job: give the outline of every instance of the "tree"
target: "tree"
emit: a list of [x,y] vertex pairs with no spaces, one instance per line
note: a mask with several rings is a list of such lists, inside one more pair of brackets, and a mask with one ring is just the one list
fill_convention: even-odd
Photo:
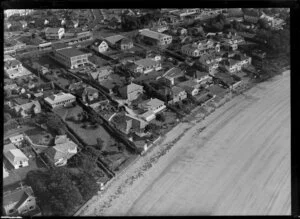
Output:
[[165,117],[164,114],[160,113],[162,114],[157,114],[156,117],[157,120],[163,122],[165,121]]
[[258,22],[258,26],[259,24],[260,28],[267,30],[271,29],[270,28],[270,26],[267,20],[265,19],[259,19]]
[[77,182],[77,187],[82,197],[85,201],[91,198],[97,192],[99,187],[95,179],[90,175],[85,173],[80,173],[82,174],[79,174],[74,177],[76,182]]
[[100,152],[103,148],[104,142],[101,138],[97,138],[97,147],[99,151],[100,149]]

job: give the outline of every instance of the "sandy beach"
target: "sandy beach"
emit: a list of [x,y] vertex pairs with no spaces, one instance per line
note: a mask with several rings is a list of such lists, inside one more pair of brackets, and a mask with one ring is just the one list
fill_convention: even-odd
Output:
[[[197,121],[197,115],[194,122],[180,123],[166,135],[162,142],[128,168],[125,172],[113,179],[104,192],[96,196],[85,206],[76,215],[88,216],[155,215],[291,215],[291,207],[290,126],[290,74],[287,70],[285,73],[265,82],[261,83],[217,109],[202,121]],[[164,156],[160,156],[163,151]]]

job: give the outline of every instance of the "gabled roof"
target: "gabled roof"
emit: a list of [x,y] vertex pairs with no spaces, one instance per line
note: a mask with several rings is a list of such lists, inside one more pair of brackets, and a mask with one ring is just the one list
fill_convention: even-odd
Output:
[[29,186],[24,186],[23,188],[19,188],[14,191],[13,191],[9,193],[3,194],[3,205],[4,207],[11,204],[16,203],[16,207],[21,205],[29,196],[33,196],[33,191],[31,187]]
[[98,46],[103,42],[107,43],[105,41],[100,39],[96,39],[93,43],[93,46],[99,47]]
[[27,161],[29,160],[25,154],[19,149],[12,149],[8,151],[7,151],[5,155],[6,155],[6,157],[15,162],[16,161],[23,160],[27,160]]
[[22,64],[19,60],[13,59],[14,60],[9,60],[5,61],[4,65],[6,69],[7,68],[8,68]]
[[162,38],[167,37],[171,37],[168,35],[164,34],[150,30],[146,29],[144,29],[140,31],[140,34],[147,37],[154,39],[159,40]]
[[15,106],[14,108],[17,112],[21,109],[24,110],[28,110],[32,107],[34,107],[32,106],[39,108],[37,109],[41,109],[41,106],[39,102],[37,101],[31,101],[31,102],[20,105]]
[[193,88],[199,84],[193,80],[189,80],[182,82],[177,85],[183,88],[190,87],[188,88]]
[[143,89],[143,86],[133,83],[131,83],[125,86],[120,88],[119,90],[122,94],[124,92],[128,94],[129,93],[133,92],[137,90]]
[[183,76],[183,72],[180,68],[174,67],[170,69],[163,75],[163,76],[167,78],[175,78]]
[[184,89],[178,86],[174,86],[172,87],[171,88],[173,96],[174,94],[175,96],[184,91]]
[[164,104],[164,102],[156,98],[151,99],[153,98],[149,99],[151,100],[147,100],[140,104],[142,105],[142,106],[148,109],[155,108],[163,104]]
[[107,41],[111,44],[113,45],[120,41],[121,40],[125,38],[125,36],[119,35],[112,35],[114,36],[106,37],[105,40]]

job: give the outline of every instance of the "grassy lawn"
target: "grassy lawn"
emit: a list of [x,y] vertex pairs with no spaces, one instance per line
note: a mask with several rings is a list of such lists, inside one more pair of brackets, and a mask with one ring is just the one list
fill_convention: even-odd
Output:
[[34,144],[44,145],[48,145],[51,140],[53,137],[50,133],[38,127],[36,127],[36,128],[28,130],[25,133],[31,140]]
[[6,158],[3,158],[3,164],[6,168],[9,174],[9,176],[3,179],[3,185],[4,189],[9,186],[17,183],[24,180],[25,179],[28,172],[32,170],[38,170],[36,169],[42,170],[46,170],[46,168],[44,164],[37,158],[35,157],[33,157],[29,159],[29,164],[27,167],[23,167],[18,169],[14,169],[14,168]]
[[79,123],[71,121],[65,119],[70,117],[75,116],[83,111],[82,107],[76,106],[75,107],[69,108],[63,108],[55,110],[55,114],[56,112],[66,123],[69,127],[69,128],[73,130],[76,135],[86,143],[84,144],[91,145],[96,145],[97,143],[97,138],[101,138],[104,142],[104,146],[108,145],[112,138],[109,134],[102,126],[98,125],[97,128],[93,129],[89,128],[89,129],[82,128],[82,127],[86,122],[82,123],[84,122]]

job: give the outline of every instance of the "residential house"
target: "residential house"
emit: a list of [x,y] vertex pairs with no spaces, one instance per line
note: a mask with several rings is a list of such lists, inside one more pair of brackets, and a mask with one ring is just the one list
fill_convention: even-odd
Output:
[[22,20],[23,21],[20,21],[21,24],[23,29],[25,29],[27,26],[27,22]]
[[167,102],[170,104],[173,104],[177,102],[181,101],[187,98],[187,92],[182,88],[178,86],[175,86],[171,87],[171,100]]
[[188,95],[194,96],[198,94],[200,86],[200,84],[193,80],[188,80],[183,82],[182,82],[178,84],[178,86],[185,90]]
[[64,135],[60,136],[56,136],[55,141],[55,146],[51,147],[50,147],[44,151],[45,156],[56,166],[63,166],[67,164],[68,159],[69,159],[76,154],[77,154],[77,148],[78,146],[72,141],[65,136],[67,135]]
[[106,52],[109,48],[109,47],[106,41],[102,40],[96,39],[91,46],[91,48],[97,52],[102,53]]
[[10,143],[12,144],[4,145],[3,153],[5,157],[11,164],[15,169],[19,169],[19,168],[28,166],[28,162],[29,160],[25,154],[19,149],[14,146],[14,144]]
[[128,63],[127,67],[132,71],[134,72],[138,72],[146,74],[152,71],[158,71],[162,69],[161,63],[160,61],[156,61],[150,58],[144,58],[146,59],[142,59],[132,62],[134,63]]
[[191,57],[199,57],[204,54],[210,51],[215,50],[216,52],[220,52],[220,44],[211,40],[201,40],[203,41],[192,43],[194,44],[188,44],[181,47],[181,52],[185,55],[187,55]]
[[257,9],[245,9],[244,12],[244,21],[247,21],[245,22],[256,24],[258,21],[260,17],[260,14]]
[[4,162],[3,165],[3,179],[9,176],[9,172],[7,170],[4,165]]
[[208,72],[201,71],[195,70],[197,71],[188,71],[186,74],[187,78],[194,80],[195,82],[201,84],[205,84],[207,82],[212,80],[212,79]]
[[166,107],[163,101],[160,100],[156,98],[152,99],[152,98],[149,100],[147,100],[139,104],[138,103],[139,108],[143,109],[145,112],[139,116],[148,122],[154,119],[155,119],[155,115],[160,112],[164,110]]
[[116,46],[116,42],[117,43],[119,42],[123,39],[127,37],[120,35],[114,35],[110,36],[103,39],[111,46]]
[[65,29],[63,28],[51,28],[49,27],[45,29],[45,36],[47,40],[59,40],[63,38],[61,37],[63,37],[65,33]]
[[180,35],[187,35],[188,32],[186,28],[180,27],[177,29],[177,33]]
[[238,71],[241,71],[242,66],[240,61],[235,59],[230,59],[222,61],[221,66],[220,64],[220,68],[224,69],[225,70],[230,73],[234,73]]
[[24,118],[26,117],[33,116],[31,115],[37,114],[41,112],[41,106],[39,102],[37,101],[29,101],[31,102],[15,106],[14,109],[16,113],[22,115],[20,116]]
[[99,91],[96,89],[90,86],[89,86],[85,88],[84,89],[82,95],[82,99],[84,103],[91,103],[98,99],[99,97]]
[[156,32],[148,29],[144,29],[139,31],[141,38],[142,36],[143,41],[149,43],[153,45],[162,46],[164,46],[170,44],[172,41],[172,36],[167,35],[162,33]]
[[32,188],[29,186],[23,186],[21,187],[16,189],[12,191],[7,192],[3,194],[3,210],[4,215],[9,216],[31,216],[40,215],[40,211],[36,203],[36,198],[34,195]]
[[44,98],[45,102],[50,105],[53,109],[56,108],[66,106],[64,105],[68,104],[72,103],[76,101],[76,97],[73,95],[69,93],[65,93],[61,92],[60,93],[54,94],[48,97]]
[[184,76],[184,72],[180,69],[176,67],[174,67],[170,69],[162,75],[162,78],[166,80],[163,81],[165,81],[171,86],[175,85],[175,81],[176,79],[181,77]]
[[63,48],[65,49],[60,49],[55,51],[54,55],[54,59],[59,62],[65,66],[70,69],[73,69],[78,68],[85,65],[85,64],[89,63],[88,57],[92,55],[91,53],[86,53],[74,48]]
[[113,70],[111,66],[103,66],[99,68],[96,68],[98,69],[94,72],[90,72],[91,77],[95,80],[99,82],[104,81],[102,80],[108,79],[108,78],[113,72]]
[[226,73],[220,72],[219,72],[214,76],[219,79],[229,86],[230,89],[233,90],[237,88],[241,83],[241,80],[238,76],[234,75],[230,75]]
[[133,46],[133,41],[131,39],[125,38],[121,40],[120,43],[117,44],[118,47],[122,50],[127,50],[133,48],[134,44]]
[[24,139],[24,135],[22,134],[18,134],[20,135],[16,135],[9,138],[10,142],[17,145],[21,143]]
[[132,101],[138,98],[141,93],[142,95],[143,91],[143,86],[133,83],[131,83],[123,87],[119,88],[119,92],[123,98],[129,101]]
[[219,64],[222,60],[222,57],[214,53],[207,53],[203,55],[199,58],[199,64],[202,69],[212,75],[215,73],[219,66]]

